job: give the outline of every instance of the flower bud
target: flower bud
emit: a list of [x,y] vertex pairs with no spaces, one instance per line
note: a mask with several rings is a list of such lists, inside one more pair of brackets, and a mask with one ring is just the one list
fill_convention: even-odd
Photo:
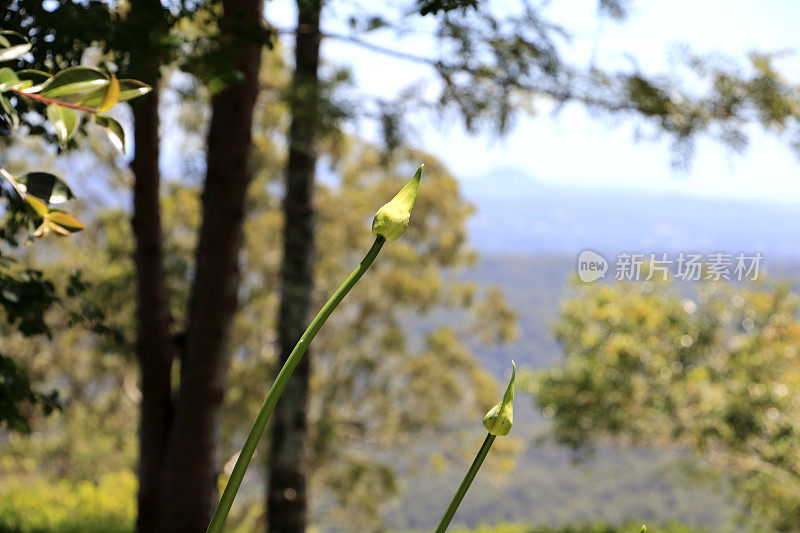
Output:
[[512,375],[502,401],[493,407],[485,416],[483,422],[490,434],[503,436],[508,434],[512,426],[513,420],[513,402],[514,396],[515,364],[512,360]]
[[414,176],[392,200],[384,205],[376,212],[372,226],[372,231],[375,236],[381,236],[390,242],[395,240],[404,232],[408,225],[410,219],[411,211],[414,205],[418,190],[424,165],[420,165]]

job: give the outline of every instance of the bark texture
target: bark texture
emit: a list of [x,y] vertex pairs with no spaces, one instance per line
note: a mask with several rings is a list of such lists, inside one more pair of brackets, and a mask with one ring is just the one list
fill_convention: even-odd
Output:
[[136,333],[136,354],[140,372],[141,401],[139,427],[138,502],[137,531],[141,533],[156,531],[159,512],[161,479],[172,416],[172,395],[170,375],[174,355],[174,346],[171,338],[164,267],[159,194],[160,190],[159,87],[160,74],[158,57],[159,40],[168,30],[160,0],[131,0],[131,7],[138,15],[126,21],[122,38],[127,39],[129,35],[146,35],[148,38],[131,40],[137,44],[131,50],[131,76],[152,86],[153,90],[148,96],[133,101],[134,141],[134,155],[130,167],[134,177],[132,226],[135,242],[134,256],[137,282]]
[[167,504],[161,509],[160,531],[172,532],[205,532],[217,499],[216,482],[220,467],[216,451],[221,407],[229,358],[227,344],[231,323],[237,304],[239,277],[238,258],[241,246],[245,199],[251,174],[247,164],[251,142],[252,116],[257,95],[261,45],[253,32],[246,32],[261,19],[262,0],[224,0],[220,24],[222,44],[234,51],[237,70],[242,74],[242,80],[231,84],[212,99],[212,115],[207,146],[207,173],[203,198],[203,219],[196,258],[196,271],[190,303],[186,333],[186,354],[181,366],[180,392],[175,407],[175,417],[168,447],[162,489]]
[[[283,261],[281,275],[281,298],[278,321],[278,342],[283,364],[308,323],[313,284],[314,227],[315,217],[313,194],[317,159],[315,145],[319,119],[318,98],[319,87],[318,72],[320,39],[319,26],[321,4],[320,0],[299,0],[295,55],[295,68],[292,85],[291,120],[285,197],[283,207],[285,216]],[[268,531],[274,533],[305,533],[307,524],[307,410],[311,355],[309,350],[300,363],[276,407],[273,419],[267,497]]]
[[152,80],[154,91],[133,107],[135,152],[131,166],[134,176],[134,209],[132,223],[136,243],[134,255],[137,279],[137,335],[136,352],[141,374],[141,394],[139,444],[140,455],[138,469],[139,483],[137,529],[141,533],[154,531],[158,514],[160,480],[171,420],[171,390],[170,373],[173,357],[173,344],[170,336],[163,265],[163,254],[159,199],[160,177],[159,169],[158,102],[157,80]]

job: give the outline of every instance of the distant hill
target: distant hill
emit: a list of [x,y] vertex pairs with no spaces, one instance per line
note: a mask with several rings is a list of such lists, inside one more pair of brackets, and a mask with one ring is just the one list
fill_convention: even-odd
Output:
[[[570,451],[548,441],[549,423],[532,407],[532,397],[518,392],[515,404],[515,423],[511,435],[521,447],[514,473],[503,475],[489,471],[481,473],[454,521],[463,525],[518,521],[540,526],[580,525],[600,520],[615,524],[633,521],[656,523],[674,520],[713,531],[729,529],[738,509],[718,486],[693,484],[681,475],[675,450],[650,451],[603,445],[589,461],[575,463]],[[557,318],[560,300],[565,296],[565,281],[576,265],[573,254],[498,254],[484,253],[478,265],[462,275],[482,286],[493,285],[500,287],[518,314],[520,335],[516,342],[489,350],[477,344],[473,347],[482,364],[502,379],[512,358],[522,366],[541,368],[553,365],[564,355],[550,335],[550,327]],[[436,522],[463,474],[463,469],[451,468],[444,472],[425,469],[423,474],[404,481],[408,489],[401,504],[387,515],[388,525],[398,529],[423,529]],[[796,289],[800,287],[800,261],[782,260],[771,263],[768,280],[788,279]],[[464,430],[479,437],[482,431],[476,420],[476,427]]]
[[[789,278],[797,288],[800,284],[800,207],[786,203],[711,199],[675,194],[662,194],[598,188],[579,188],[542,184],[517,171],[506,170],[478,180],[462,181],[464,195],[479,209],[470,224],[470,240],[482,257],[478,265],[462,275],[482,286],[498,285],[518,314],[520,335],[516,342],[498,348],[472,347],[483,364],[499,378],[507,371],[510,359],[525,367],[541,368],[556,364],[563,354],[549,332],[557,317],[561,300],[566,293],[565,281],[575,269],[578,253],[589,248],[610,257],[621,251],[648,253],[700,252],[763,253],[768,279]],[[546,440],[550,425],[532,405],[531,397],[521,393],[516,397],[514,437],[521,447],[514,472],[505,476],[482,471],[454,521],[464,525],[517,521],[550,526],[576,525],[601,520],[616,524],[632,521],[663,522],[671,519],[711,530],[728,530],[738,509],[718,487],[698,486],[679,475],[675,450],[651,451],[602,446],[590,461],[575,463],[569,451]],[[397,508],[387,514],[388,526],[399,528],[425,528],[436,522],[464,471],[452,468],[438,474],[430,469],[411,479],[403,479],[408,489]],[[448,320],[453,317],[437,316],[435,320]],[[480,434],[480,428],[465,432]]]
[[564,253],[574,255],[586,248],[613,253],[622,251],[653,252],[697,251],[762,252],[766,258],[800,258],[800,206],[789,203],[714,199],[692,196],[596,187],[592,188],[543,184],[515,169],[505,169],[479,179],[462,181],[463,195],[478,208],[470,224],[471,241],[479,251],[494,253]]

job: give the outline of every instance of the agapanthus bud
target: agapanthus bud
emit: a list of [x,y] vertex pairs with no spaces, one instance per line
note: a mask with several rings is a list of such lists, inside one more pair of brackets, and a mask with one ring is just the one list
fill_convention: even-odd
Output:
[[372,225],[372,231],[375,236],[381,236],[390,242],[396,240],[405,230],[409,223],[411,212],[415,202],[424,164],[420,166],[412,178],[391,201],[382,206],[376,213]]
[[508,434],[513,424],[513,402],[514,396],[515,364],[512,360],[512,375],[502,401],[493,407],[485,416],[483,422],[490,434],[495,435],[503,436]]

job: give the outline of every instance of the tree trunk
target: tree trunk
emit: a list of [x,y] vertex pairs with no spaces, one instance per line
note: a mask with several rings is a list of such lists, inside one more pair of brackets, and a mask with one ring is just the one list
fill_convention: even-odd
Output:
[[132,224],[136,242],[135,257],[137,280],[137,340],[136,351],[141,373],[141,387],[142,397],[140,413],[139,450],[139,484],[137,530],[141,532],[154,531],[157,514],[160,479],[170,422],[171,404],[170,372],[173,354],[169,328],[164,272],[159,197],[159,182],[158,89],[154,82],[152,93],[134,106],[135,142],[135,155],[131,165],[134,175],[134,208]]
[[256,25],[261,18],[261,0],[223,0],[224,13],[220,22],[222,42],[235,50],[237,70],[243,75],[243,80],[232,84],[213,98],[207,153],[207,173],[203,198],[203,219],[196,259],[196,270],[188,317],[185,359],[182,364],[180,389],[164,473],[163,492],[168,503],[161,511],[160,530],[172,532],[204,532],[216,503],[218,466],[216,454],[220,413],[228,364],[227,343],[231,322],[236,308],[239,277],[238,257],[241,245],[245,198],[250,176],[248,161],[251,142],[252,114],[257,95],[261,45],[256,40],[240,37],[244,29]]
[[154,531],[158,520],[161,480],[172,415],[171,369],[174,355],[174,348],[170,333],[166,285],[163,264],[163,252],[159,194],[160,190],[159,95],[160,63],[153,58],[158,56],[159,40],[168,30],[160,0],[131,0],[131,7],[138,15],[126,21],[128,34],[148,36],[136,41],[137,47],[131,50],[131,75],[153,86],[153,92],[133,104],[135,154],[130,166],[134,175],[132,228],[135,240],[134,256],[137,281],[137,301],[136,318],[137,330],[136,353],[141,375],[141,391],[138,476],[139,480],[137,531],[144,533]]
[[[279,352],[284,363],[307,324],[313,285],[314,218],[313,194],[316,159],[315,143],[318,126],[318,103],[319,23],[321,4],[320,0],[298,0],[298,30],[296,35],[295,66],[292,89],[290,138],[284,205],[284,253],[281,276],[281,299],[278,321]],[[307,407],[310,367],[310,352],[306,352],[276,407],[271,434],[271,449],[268,472],[268,531],[275,533],[304,533],[307,525]]]

